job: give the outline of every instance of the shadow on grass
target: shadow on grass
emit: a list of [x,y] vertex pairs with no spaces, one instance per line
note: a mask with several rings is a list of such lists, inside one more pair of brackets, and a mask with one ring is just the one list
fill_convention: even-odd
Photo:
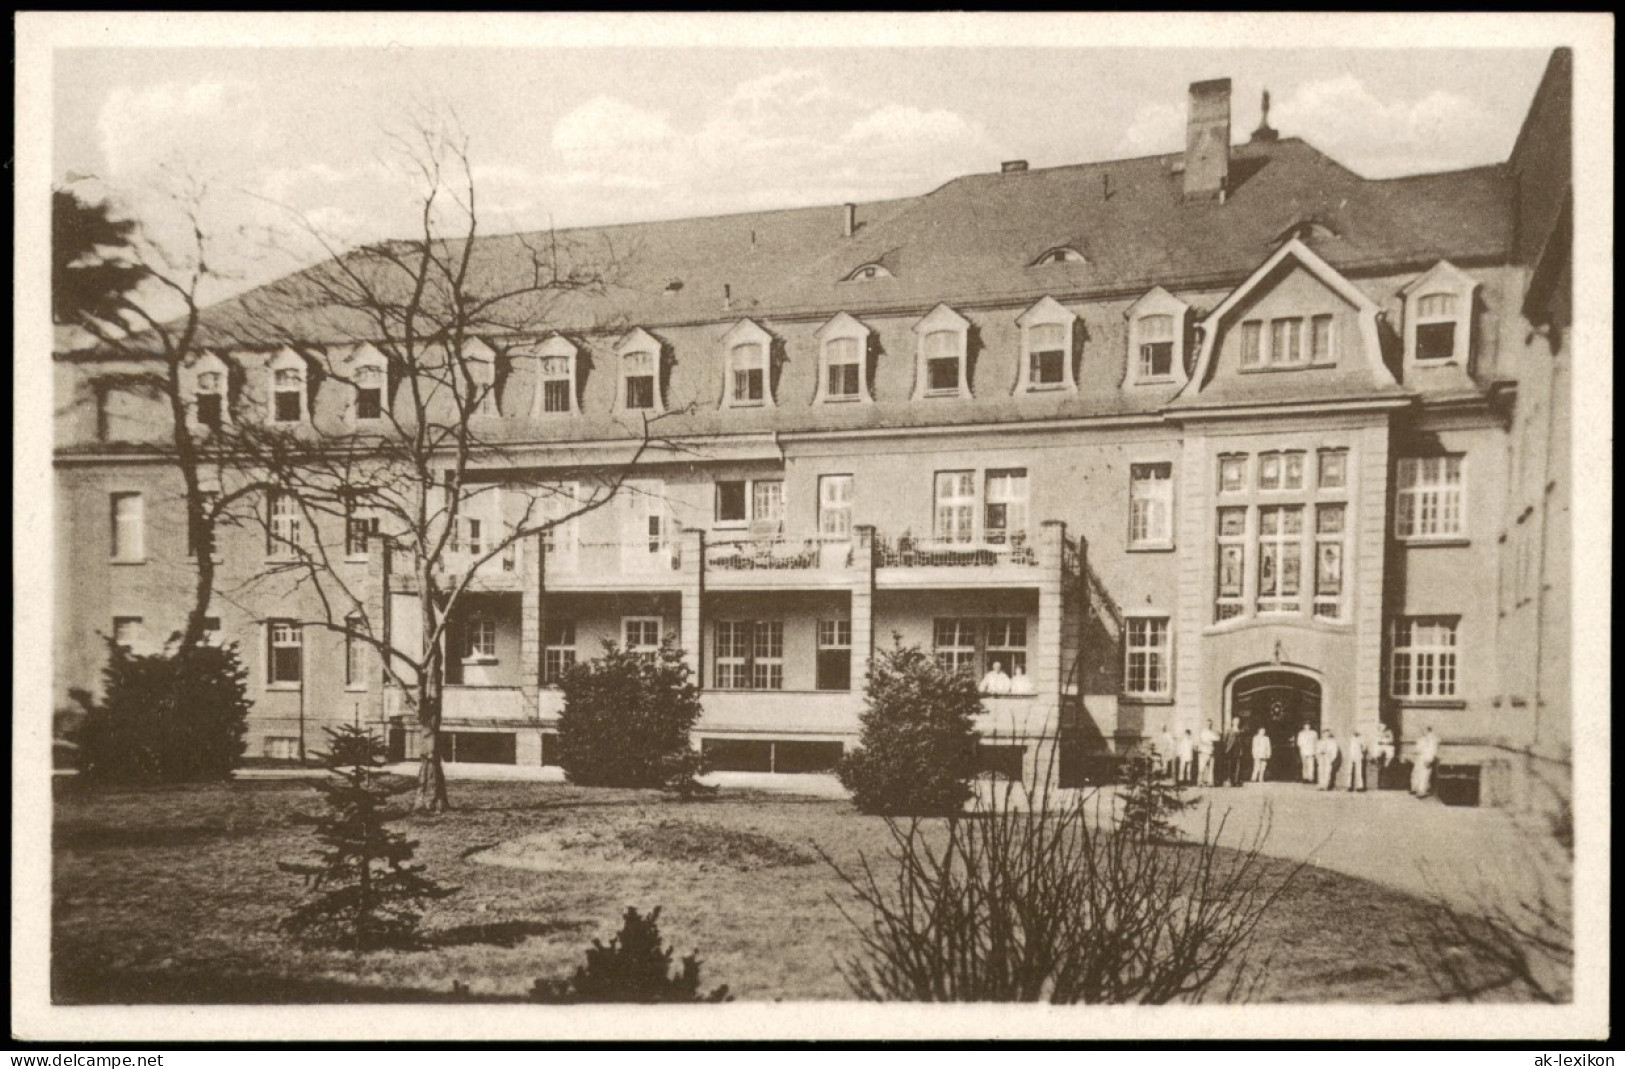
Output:
[[256,973],[232,974],[125,971],[88,973],[60,971],[52,979],[53,1002],[58,1005],[223,1004],[377,1003],[524,1002],[521,996],[477,995],[465,990],[433,990],[357,984],[321,979],[303,979]]
[[476,945],[492,945],[511,948],[531,937],[561,932],[574,932],[590,927],[585,921],[497,921],[480,924],[461,925],[456,927],[425,933],[424,940],[428,948],[441,948]]

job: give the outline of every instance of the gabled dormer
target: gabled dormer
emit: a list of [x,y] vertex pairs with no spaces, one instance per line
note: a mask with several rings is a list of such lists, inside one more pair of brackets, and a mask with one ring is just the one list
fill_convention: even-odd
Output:
[[194,433],[218,430],[231,423],[229,368],[216,353],[206,351],[187,362],[180,368],[180,385],[189,423]]
[[1128,348],[1125,384],[1131,386],[1184,384],[1186,380],[1189,305],[1159,285],[1136,300],[1126,311]]
[[1018,316],[1016,321],[1021,330],[1022,356],[1016,390],[1017,394],[1041,392],[1075,392],[1074,361],[1077,315],[1050,296],[1046,296]]
[[913,327],[917,337],[917,366],[915,400],[944,397],[967,398],[971,397],[968,357],[970,321],[946,304],[940,304]]
[[470,419],[476,420],[501,418],[501,410],[497,378],[497,352],[477,336],[464,341],[461,351],[462,368],[468,378],[459,384],[459,393],[464,397]]
[[617,370],[616,412],[661,414],[665,411],[662,384],[664,344],[641,326],[626,334],[615,347]]
[[1401,289],[1404,331],[1403,342],[1404,362],[1406,370],[1453,365],[1470,371],[1473,348],[1473,311],[1479,282],[1447,261],[1442,261]]
[[530,408],[532,418],[542,418],[554,416],[569,416],[579,414],[579,393],[577,379],[580,351],[576,343],[559,333],[552,333],[534,351],[535,382]]
[[1300,240],[1292,237],[1269,257],[1204,319],[1200,346],[1192,373],[1174,403],[1269,403],[1287,392],[1303,400],[1309,391],[1331,398],[1397,392],[1398,385],[1381,358],[1376,303]]
[[306,359],[290,347],[284,346],[273,355],[266,366],[267,402],[266,421],[274,425],[291,427],[306,423],[310,417],[310,402],[311,370]]
[[772,365],[773,336],[752,319],[742,319],[724,335],[721,341],[724,371],[724,385],[721,408],[775,408],[771,371]]
[[871,329],[849,313],[841,312],[824,323],[814,334],[819,350],[819,372],[814,404],[869,403],[872,397],[868,375],[868,352]]
[[368,429],[381,423],[389,416],[391,403],[387,358],[371,343],[361,343],[349,353],[342,370],[342,377],[348,384],[351,397],[347,410],[350,423],[358,429]]

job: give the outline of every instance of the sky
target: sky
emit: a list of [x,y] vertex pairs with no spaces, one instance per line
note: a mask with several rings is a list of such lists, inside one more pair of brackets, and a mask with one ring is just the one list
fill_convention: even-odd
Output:
[[[849,47],[460,47],[392,41],[373,47],[68,47],[54,53],[52,181],[95,176],[80,188],[112,191],[130,211],[157,222],[173,204],[162,197],[181,177],[206,181],[212,232],[231,236],[227,289],[262,280],[317,254],[292,223],[305,220],[341,245],[412,231],[414,199],[391,135],[408,131],[414,114],[454,114],[469,139],[485,232],[493,233],[919,195],[960,174],[996,170],[1003,159],[1028,159],[1032,168],[1181,150],[1189,82],[1216,77],[1233,79],[1233,139],[1243,141],[1259,121],[1260,93],[1272,94],[1271,123],[1282,135],[1302,137],[1359,173],[1375,178],[1505,161],[1549,55],[1548,48],[1344,49],[1098,48],[864,44]],[[283,233],[275,253],[264,254],[263,227]]]

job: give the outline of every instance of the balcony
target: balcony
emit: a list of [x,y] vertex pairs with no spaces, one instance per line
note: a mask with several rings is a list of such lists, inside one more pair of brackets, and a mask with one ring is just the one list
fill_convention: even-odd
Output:
[[676,538],[646,538],[610,541],[580,541],[560,544],[546,551],[546,586],[550,589],[569,590],[676,589],[681,583],[682,545]]
[[851,536],[789,536],[776,534],[722,538],[706,543],[705,564],[708,586],[714,589],[775,588],[828,585],[846,579],[850,574],[855,560],[855,542]]
[[512,723],[536,718],[536,711],[526,705],[522,689],[517,686],[475,686],[447,685],[443,691],[442,717],[445,724],[451,728],[466,725],[480,725],[488,723]]
[[876,539],[877,585],[886,587],[979,585],[1030,586],[1041,579],[1038,554],[1032,540],[1018,536],[1007,542],[981,542],[926,540],[904,535],[894,539]]

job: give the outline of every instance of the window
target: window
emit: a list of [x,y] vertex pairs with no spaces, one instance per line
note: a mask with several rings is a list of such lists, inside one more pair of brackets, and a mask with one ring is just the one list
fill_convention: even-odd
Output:
[[1173,375],[1174,332],[1174,317],[1170,315],[1148,315],[1140,318],[1138,325],[1139,331],[1138,378],[1142,380],[1167,378]]
[[937,331],[927,335],[925,340],[928,381],[927,392],[931,394],[959,394],[961,387],[960,373],[961,365],[960,335],[950,331]]
[[1396,485],[1396,536],[1403,539],[1436,539],[1461,537],[1464,532],[1464,494],[1463,457],[1458,454],[1427,457],[1401,458],[1398,462]]
[[1252,368],[1261,366],[1263,362],[1262,343],[1262,325],[1260,321],[1254,320],[1243,322],[1241,333],[1241,350],[1240,367],[1245,368]]
[[1311,362],[1318,364],[1331,362],[1334,358],[1333,343],[1334,337],[1332,329],[1334,318],[1330,315],[1317,315],[1311,318]]
[[988,619],[985,623],[985,660],[990,671],[993,663],[998,662],[1007,675],[1014,677],[1025,677],[1027,672],[1026,619],[1018,617]]
[[658,617],[625,617],[622,622],[623,646],[625,650],[642,655],[652,660],[661,650],[661,635],[662,619]]
[[1130,525],[1129,542],[1131,548],[1172,545],[1172,512],[1173,498],[1172,465],[1168,463],[1131,464],[1130,511]]
[[973,528],[976,503],[974,472],[969,471],[936,472],[935,479],[935,501],[934,538],[942,542],[970,543],[974,537]]
[[1217,523],[1217,579],[1215,621],[1220,622],[1242,616],[1245,611],[1246,547],[1248,509],[1243,507],[1226,507],[1218,510]]
[[1304,486],[1304,452],[1291,451],[1282,454],[1282,488],[1286,490],[1302,490]]
[[543,633],[544,637],[543,675],[542,684],[548,686],[560,685],[564,676],[576,663],[576,629],[574,620],[548,619],[544,623]]
[[140,562],[145,560],[144,541],[144,502],[141,494],[133,492],[121,492],[110,495],[111,532],[112,560],[124,562]]
[[1394,621],[1392,673],[1392,691],[1395,698],[1424,699],[1454,699],[1458,692],[1457,651],[1457,620],[1451,617],[1407,617]]
[[362,561],[368,559],[370,538],[380,532],[380,519],[376,516],[357,514],[352,514],[347,517],[346,526],[346,557],[351,560]]
[[117,645],[133,651],[139,651],[142,643],[143,635],[143,618],[139,616],[115,616],[113,620],[113,640]]
[[1423,296],[1417,302],[1417,317],[1415,358],[1419,361],[1447,361],[1455,356],[1458,299],[1456,295],[1439,293]]
[[984,516],[984,540],[991,544],[1019,546],[1026,541],[1028,516],[1028,477],[1025,469],[989,470],[986,476],[987,489]]
[[192,527],[189,515],[186,524],[187,546],[187,556],[192,557],[198,556],[202,549],[202,545],[207,545],[212,556],[216,550],[215,535],[215,516],[219,495],[216,491],[200,490],[203,530],[201,544],[196,531]]
[[265,736],[263,742],[263,756],[268,759],[281,760],[298,760],[300,756],[300,739],[296,736]]
[[1346,488],[1347,474],[1347,450],[1337,449],[1328,449],[1318,451],[1318,472],[1317,485],[1322,490]]
[[297,554],[302,528],[302,518],[297,499],[286,493],[271,490],[269,499],[268,555],[275,559],[293,559]]
[[1304,470],[1305,454],[1300,451],[1268,452],[1260,454],[1259,473],[1259,489],[1268,491],[1291,490],[1295,491],[1304,489]]
[[853,475],[827,475],[819,477],[819,532],[823,535],[838,537],[848,537],[852,532]]
[[1236,493],[1245,491],[1247,464],[1248,458],[1244,455],[1227,455],[1219,457],[1219,488],[1221,493]]
[[1084,263],[1085,259],[1082,254],[1069,247],[1059,247],[1048,250],[1040,255],[1031,266],[1038,266],[1073,263]]
[[344,638],[345,662],[345,682],[347,689],[364,690],[367,686],[367,680],[365,654],[367,645],[363,636],[365,632],[364,620],[359,616],[353,615],[346,619]]
[[1036,325],[1029,329],[1028,378],[1029,386],[1035,388],[1064,386],[1066,382],[1067,327],[1061,324],[1050,323]]
[[295,622],[284,620],[270,620],[267,625],[268,637],[268,681],[271,686],[297,684],[302,682],[302,630]]
[[481,556],[488,548],[485,540],[486,530],[484,520],[478,517],[465,516],[458,518],[462,536],[454,542],[453,551],[467,554],[471,556]]
[[1303,508],[1298,506],[1266,506],[1258,509],[1258,571],[1259,581],[1257,611],[1262,613],[1297,612],[1300,607]]
[[624,405],[627,410],[653,410],[655,406],[655,353],[646,351],[626,353],[622,358],[622,368],[624,387]]
[[825,349],[827,382],[825,395],[828,400],[855,400],[861,397],[861,374],[859,340],[855,338],[836,338],[826,343]]
[[280,423],[297,423],[304,419],[304,372],[298,368],[284,367],[273,371],[273,386],[274,421]]
[[568,357],[550,356],[540,360],[540,370],[543,402],[542,407],[544,413],[570,413],[573,409]]
[[576,558],[579,543],[577,518],[573,514],[581,507],[577,497],[579,484],[573,482],[550,485],[543,490],[542,513],[547,524],[541,533],[542,547],[550,559],[566,561],[566,566]]
[[621,486],[619,510],[623,569],[642,572],[667,570],[676,566],[676,559],[668,539],[671,518],[664,492],[664,483],[659,480],[629,480]]
[[1316,507],[1314,617],[1337,622],[1342,616],[1343,570],[1345,527],[1345,506],[1340,505],[1322,505]]
[[976,640],[979,622],[973,618],[937,618],[934,622],[934,651],[937,662],[945,671],[976,673]]
[[851,689],[851,620],[818,620],[817,644],[816,685],[817,690],[847,691]]
[[374,421],[382,418],[384,385],[386,376],[383,368],[373,365],[358,367],[355,373],[356,393],[356,420],[361,421]]
[[195,396],[195,410],[197,424],[212,429],[219,429],[223,422],[224,399],[224,377],[222,373],[214,371],[199,373],[197,380],[197,392]]
[[716,482],[716,524],[774,523],[782,523],[784,501],[782,480],[729,480]]
[[715,685],[719,689],[783,690],[783,621],[717,621],[716,626]]
[[866,281],[894,277],[890,271],[882,265],[873,263],[862,265],[849,274],[845,280],[849,282]]
[[734,405],[757,405],[763,402],[765,394],[765,363],[766,347],[758,343],[748,343],[735,346],[731,351],[730,362],[732,382],[732,400]]
[[1275,491],[1281,489],[1281,455],[1277,453],[1264,453],[1259,456],[1258,489],[1266,491]]
[[1167,617],[1128,617],[1124,624],[1125,669],[1124,688],[1126,694],[1144,697],[1167,697],[1171,692],[1170,635]]
[[496,659],[496,624],[493,619],[479,615],[469,617],[464,630],[464,660],[480,663],[493,663]]
[[1302,363],[1304,355],[1302,348],[1302,335],[1303,319],[1295,317],[1271,320],[1271,331],[1269,361],[1275,365],[1288,365]]

